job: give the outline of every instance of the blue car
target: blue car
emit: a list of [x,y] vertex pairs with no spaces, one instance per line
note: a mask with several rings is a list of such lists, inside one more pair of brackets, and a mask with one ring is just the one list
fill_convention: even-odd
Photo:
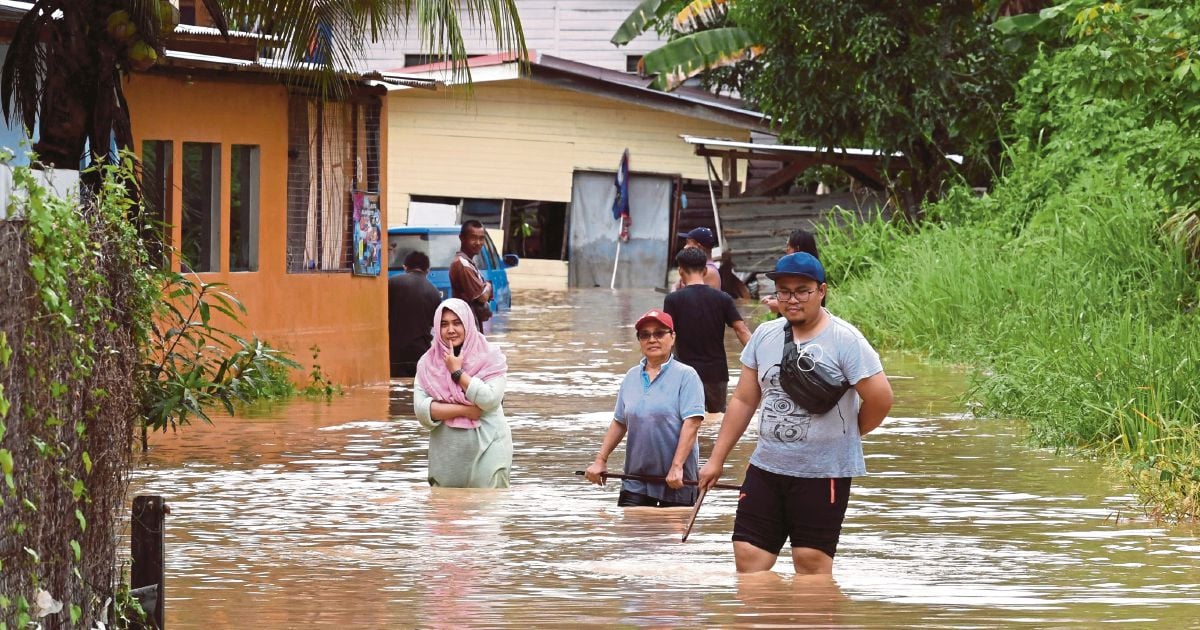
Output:
[[[452,295],[448,272],[449,266],[460,246],[459,238],[460,226],[406,226],[389,228],[388,233],[388,271],[389,277],[403,273],[403,261],[411,251],[421,251],[429,257],[431,266],[428,276],[430,282],[440,291],[443,300]],[[517,266],[519,259],[516,254],[508,254],[501,258],[490,236],[486,236],[484,248],[474,259],[475,264],[484,276],[493,285],[493,297],[490,303],[492,312],[511,308],[512,297],[506,269]]]

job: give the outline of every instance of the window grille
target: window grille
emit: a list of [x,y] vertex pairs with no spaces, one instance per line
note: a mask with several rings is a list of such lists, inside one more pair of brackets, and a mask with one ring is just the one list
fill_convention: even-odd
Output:
[[294,94],[289,104],[287,268],[290,273],[319,272],[349,272],[353,261],[352,191],[378,192],[380,172],[380,103],[377,97],[361,102],[322,101]]

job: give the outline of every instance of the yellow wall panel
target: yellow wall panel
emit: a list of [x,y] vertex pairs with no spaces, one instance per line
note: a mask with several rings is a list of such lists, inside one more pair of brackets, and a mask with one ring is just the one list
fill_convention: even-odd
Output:
[[703,179],[706,175],[705,161],[678,137],[682,134],[749,140],[748,130],[519,79],[477,85],[469,98],[461,87],[438,91],[402,90],[389,95],[389,214],[397,225],[406,220],[408,196],[421,195],[478,198],[504,198],[570,202],[573,171],[577,170],[615,171],[622,151],[629,148],[631,170]]

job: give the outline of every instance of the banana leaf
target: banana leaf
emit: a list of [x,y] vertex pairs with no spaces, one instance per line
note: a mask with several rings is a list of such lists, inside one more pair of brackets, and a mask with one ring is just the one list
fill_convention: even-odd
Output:
[[618,29],[610,41],[616,46],[621,46],[627,44],[646,31],[649,25],[657,18],[664,18],[670,11],[673,3],[663,0],[645,0],[635,8]]
[[690,32],[713,27],[727,14],[729,9],[733,4],[732,0],[693,0],[677,14],[673,23],[673,28],[678,32]]
[[650,86],[656,89],[670,92],[688,79],[710,69],[732,65],[738,62],[755,58],[765,50],[746,30],[738,27],[726,27],[699,32],[678,38],[647,54],[642,60],[644,73],[657,75]]

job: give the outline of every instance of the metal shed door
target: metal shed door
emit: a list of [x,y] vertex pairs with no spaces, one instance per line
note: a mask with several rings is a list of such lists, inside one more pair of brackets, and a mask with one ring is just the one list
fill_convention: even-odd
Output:
[[[576,171],[574,175],[570,215],[570,249],[569,278],[571,287],[608,287],[612,278],[620,222],[613,218],[612,207],[615,198],[614,173]],[[666,277],[672,185],[672,178],[633,173],[629,178],[631,227],[629,241],[621,244],[616,276],[616,288],[646,288],[663,286]]]

